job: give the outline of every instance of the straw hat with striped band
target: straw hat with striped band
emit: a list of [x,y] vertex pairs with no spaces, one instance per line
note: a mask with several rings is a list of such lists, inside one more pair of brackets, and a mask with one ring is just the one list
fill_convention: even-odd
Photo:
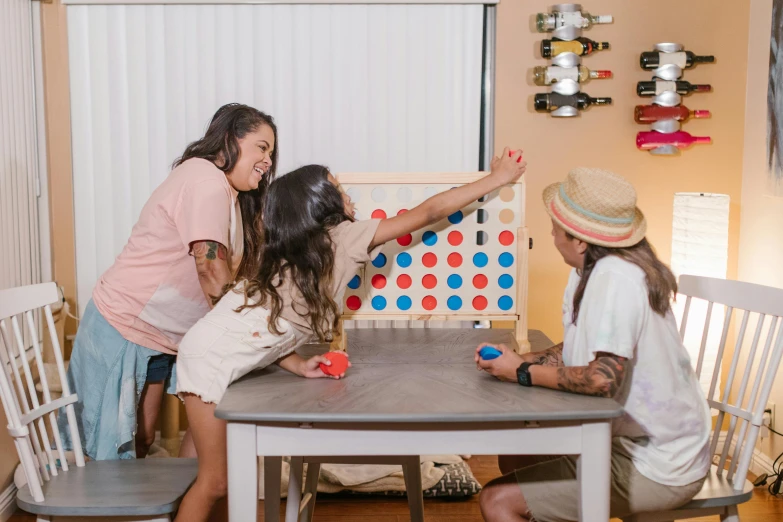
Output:
[[618,248],[633,246],[643,239],[646,233],[646,220],[642,212],[636,206],[636,192],[632,185],[621,176],[605,170],[581,167],[570,170],[564,182],[551,184],[543,191],[543,199],[548,213],[559,225],[573,236],[593,245]]

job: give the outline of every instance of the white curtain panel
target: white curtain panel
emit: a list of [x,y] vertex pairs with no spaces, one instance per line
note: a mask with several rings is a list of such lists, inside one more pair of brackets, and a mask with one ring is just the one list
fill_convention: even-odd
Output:
[[[707,193],[676,193],[674,197],[671,268],[677,277],[684,274],[726,279],[727,273],[729,217],[730,199],[728,195]],[[709,330],[700,380],[705,395],[708,393],[713,370],[721,362],[717,360],[717,352],[724,324],[725,307],[714,306],[711,315]],[[692,299],[684,342],[695,368],[701,344],[704,324],[706,319],[707,305],[705,301]],[[674,306],[675,317],[681,318],[684,310],[685,298],[680,296]]]
[[38,195],[40,187],[39,182],[34,72],[34,49],[32,35],[33,22],[32,9],[38,9],[38,4],[25,0],[3,0],[0,4],[0,289],[32,284],[41,282],[41,251],[39,241]]
[[142,207],[153,189],[168,175],[171,164],[189,142],[202,136],[215,109],[227,102],[244,102],[272,115],[279,126],[280,173],[307,163],[327,164],[334,172],[445,171],[476,171],[479,165],[483,13],[482,5],[69,5],[67,9],[69,45],[78,296],[81,308],[85,306],[99,275],[108,268],[124,245]]

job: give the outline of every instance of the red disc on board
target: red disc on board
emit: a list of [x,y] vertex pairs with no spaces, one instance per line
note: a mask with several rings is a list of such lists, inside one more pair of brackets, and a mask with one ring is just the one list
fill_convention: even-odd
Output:
[[453,231],[448,234],[448,242],[453,246],[457,246],[461,244],[463,240],[463,236],[460,232],[456,231]]
[[481,274],[477,274],[473,279],[473,283],[474,287],[479,289],[483,289],[487,286],[488,282],[488,278],[485,275]]
[[406,289],[410,287],[412,284],[412,280],[410,276],[406,274],[401,274],[397,279],[397,286],[402,289]]
[[426,274],[422,279],[422,284],[425,288],[430,289],[434,288],[437,284],[437,279],[434,275],[430,274]]
[[380,274],[377,274],[372,277],[371,282],[373,287],[377,289],[381,289],[385,287],[387,282],[386,277]]
[[502,231],[499,235],[499,241],[502,245],[506,246],[510,246],[513,243],[514,239],[514,235],[512,232],[508,231]]
[[455,252],[448,255],[447,261],[450,267],[458,267],[462,265],[463,260],[462,256],[458,253]]
[[435,309],[437,305],[437,301],[435,297],[428,295],[429,296],[425,296],[422,300],[422,304],[423,308],[427,310],[431,310]]
[[422,262],[424,266],[430,268],[434,267],[437,263],[437,257],[435,254],[431,253],[425,253],[422,258]]
[[397,242],[402,246],[409,246],[412,242],[412,234],[408,234],[397,239]]
[[380,209],[377,209],[372,212],[371,217],[371,218],[376,219],[386,219],[387,217],[386,212]]
[[361,299],[357,296],[349,296],[346,301],[346,305],[349,309],[354,311],[359,309],[361,306]]
[[474,309],[479,310],[484,310],[487,306],[487,299],[483,296],[476,296],[473,300],[472,302]]

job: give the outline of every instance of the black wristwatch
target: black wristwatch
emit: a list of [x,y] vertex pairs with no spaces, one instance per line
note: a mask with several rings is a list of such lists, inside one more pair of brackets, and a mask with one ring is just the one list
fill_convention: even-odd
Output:
[[517,368],[517,380],[520,385],[528,387],[533,387],[532,380],[529,368],[533,363],[528,362],[524,362]]

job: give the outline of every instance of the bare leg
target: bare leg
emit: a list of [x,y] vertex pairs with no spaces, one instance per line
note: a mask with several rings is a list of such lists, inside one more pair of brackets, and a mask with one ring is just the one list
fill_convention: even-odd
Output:
[[216,503],[227,495],[227,467],[226,422],[214,416],[216,405],[204,403],[199,397],[187,394],[184,400],[193,440],[198,456],[198,475],[195,482],[182,501],[175,522],[207,522]]
[[479,500],[482,516],[486,522],[530,522],[532,519],[529,509],[513,472],[488,482],[481,491]]
[[135,446],[137,458],[145,458],[149,452],[150,447],[154,441],[155,437],[155,427],[161,408],[164,391],[164,381],[146,383],[143,389],[138,406],[137,413],[137,432],[135,438]]
[[196,458],[197,456],[196,448],[193,439],[190,427],[189,426],[185,433],[182,441],[180,447],[179,458]]

